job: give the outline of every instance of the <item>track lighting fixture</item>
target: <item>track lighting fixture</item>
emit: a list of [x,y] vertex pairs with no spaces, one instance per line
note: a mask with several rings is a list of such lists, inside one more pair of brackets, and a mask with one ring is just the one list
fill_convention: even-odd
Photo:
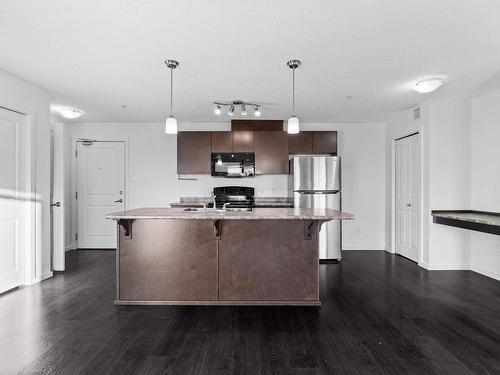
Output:
[[247,102],[240,100],[235,100],[228,102],[220,102],[216,101],[213,103],[217,106],[214,109],[214,114],[219,116],[222,112],[222,107],[228,106],[229,108],[228,113],[227,111],[228,116],[234,116],[236,107],[239,106],[241,111],[239,112],[241,116],[248,116],[247,107],[254,107],[255,111],[254,112],[254,116],[257,117],[261,116],[260,104],[256,103]]

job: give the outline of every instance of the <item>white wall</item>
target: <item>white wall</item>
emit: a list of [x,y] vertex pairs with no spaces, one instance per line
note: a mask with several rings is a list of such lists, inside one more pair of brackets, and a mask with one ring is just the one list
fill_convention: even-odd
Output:
[[[486,211],[500,212],[500,89],[493,92],[474,99],[471,102],[471,209]],[[470,245],[471,249],[470,260],[472,270],[482,273],[500,280],[500,236],[493,235],[477,232],[471,232]]]
[[[170,203],[178,201],[181,196],[207,196],[214,186],[235,184],[235,180],[216,178],[204,175],[196,175],[197,181],[178,181],[176,171],[176,136],[165,135],[163,123],[73,123],[71,128],[73,144],[79,138],[90,138],[102,140],[128,140],[128,177],[127,208],[146,206],[166,206]],[[344,249],[384,249],[385,243],[384,233],[385,203],[385,137],[385,125],[381,123],[306,123],[301,125],[303,130],[337,130],[339,138],[339,153],[342,157],[343,210],[354,213],[357,220],[345,224],[343,230]],[[268,175],[245,179],[237,183],[256,187],[256,196],[287,196],[287,175]],[[179,127],[183,130],[229,130],[231,125],[227,123],[181,123]],[[72,238],[74,238],[75,219],[72,221]]]
[[412,110],[401,111],[390,116],[387,122],[386,142],[386,162],[387,174],[386,207],[388,214],[386,220],[386,241],[389,251],[394,252],[394,205],[393,201],[394,167],[394,143],[397,138],[419,131],[422,144],[422,233],[420,265],[429,269],[468,269],[469,261],[468,232],[461,229],[434,224],[430,215],[432,209],[467,209],[469,205],[469,126],[470,120],[469,101],[461,99],[437,100],[424,103],[420,106],[422,117],[414,121]]
[[[470,133],[470,100],[453,100],[449,99],[430,102],[429,121],[429,202],[430,210],[443,209],[468,209],[470,192],[470,149],[469,145]],[[429,252],[428,269],[469,269],[469,241],[470,231],[452,227],[436,224],[431,221],[429,229]]]
[[29,192],[35,197],[36,220],[35,224],[36,240],[33,267],[28,284],[53,275],[50,271],[50,210],[49,206],[50,182],[50,128],[49,117],[50,95],[45,91],[15,76],[0,70],[0,106],[9,109],[17,111],[30,116],[31,126],[32,157],[31,166],[33,191]]

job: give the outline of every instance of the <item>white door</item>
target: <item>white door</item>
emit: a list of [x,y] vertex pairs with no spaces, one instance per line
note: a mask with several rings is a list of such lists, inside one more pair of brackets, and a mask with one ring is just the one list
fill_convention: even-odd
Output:
[[52,124],[51,139],[51,191],[50,195],[51,207],[51,222],[52,226],[51,235],[51,259],[52,269],[56,271],[65,271],[65,234],[64,211],[65,202],[64,199],[64,172],[63,129],[64,124],[60,123]]
[[111,220],[106,220],[105,216],[110,213],[124,210],[125,202],[124,172],[125,168],[124,159],[124,142],[77,142],[77,240],[78,248],[116,248],[116,224]]
[[27,256],[26,252],[30,245],[29,235],[27,228],[29,213],[27,200],[31,199],[28,189],[29,185],[27,149],[26,139],[27,125],[26,116],[0,108],[0,138],[1,142],[0,153],[0,293],[23,284],[25,280],[24,275]]
[[395,154],[396,159],[395,162],[396,172],[395,170],[396,186],[395,190],[396,196],[396,253],[404,256],[414,261],[418,262],[420,249],[420,201],[421,197],[420,186],[420,140],[419,133],[396,141]]

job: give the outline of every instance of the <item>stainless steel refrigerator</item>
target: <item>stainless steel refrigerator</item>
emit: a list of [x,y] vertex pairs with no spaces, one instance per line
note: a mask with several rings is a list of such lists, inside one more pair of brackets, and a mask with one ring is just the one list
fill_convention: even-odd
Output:
[[[336,156],[321,156],[305,155],[303,156],[295,156],[289,160],[289,174],[288,178],[289,192],[289,196],[293,197],[294,207],[303,208],[329,208],[337,210],[341,210],[341,177],[340,158]],[[335,220],[322,224],[319,235],[319,259],[325,261],[333,261],[341,259],[341,221]]]

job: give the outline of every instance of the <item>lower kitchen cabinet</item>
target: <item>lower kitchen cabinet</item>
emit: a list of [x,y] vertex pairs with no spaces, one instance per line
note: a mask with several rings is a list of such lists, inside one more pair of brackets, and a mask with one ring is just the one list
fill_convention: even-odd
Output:
[[211,136],[211,132],[192,131],[194,132],[179,132],[177,135],[177,174],[211,174],[211,149],[212,145]]
[[242,223],[237,220],[225,220],[222,224],[218,256],[219,300],[226,301],[311,301],[319,300],[318,285],[318,252],[317,231],[310,240],[304,238],[304,222],[291,220],[249,220]]
[[119,247],[118,251],[119,261],[118,279],[119,285],[117,296],[122,301],[217,301],[218,279],[218,241],[214,234],[214,227],[213,222],[206,220],[173,220],[141,219],[133,221],[133,235],[129,238],[125,238],[123,228],[119,226]]
[[259,131],[254,133],[255,143],[255,170],[256,174],[288,174],[288,158],[289,154],[288,139],[288,134],[283,131]]

